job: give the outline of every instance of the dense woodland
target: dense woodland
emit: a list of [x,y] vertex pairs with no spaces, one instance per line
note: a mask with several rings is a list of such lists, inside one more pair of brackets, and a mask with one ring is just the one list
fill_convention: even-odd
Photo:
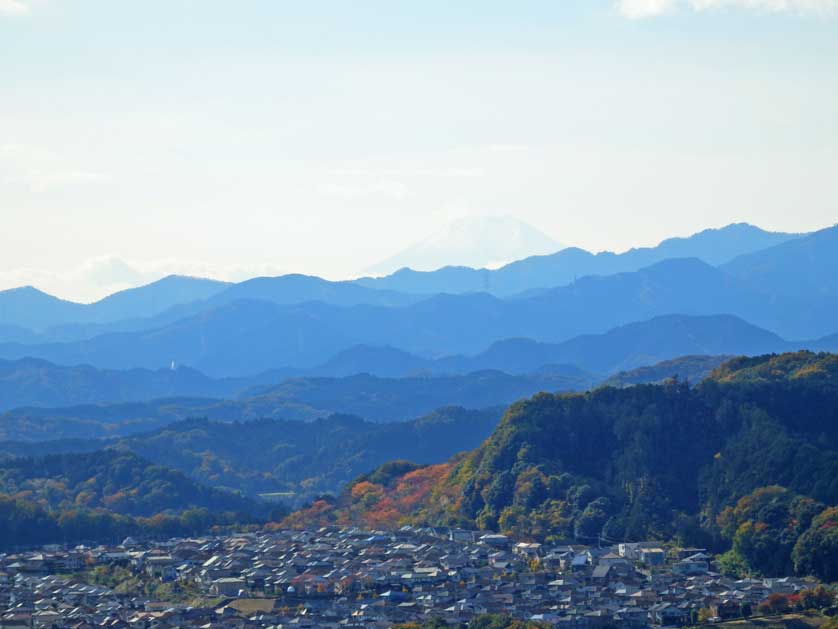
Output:
[[[5,551],[38,546],[49,543],[119,543],[129,535],[144,538],[166,539],[171,537],[204,534],[208,532],[260,525],[264,520],[253,515],[237,512],[219,512],[204,508],[187,509],[177,513],[161,513],[147,518],[126,516],[108,510],[73,508],[62,510],[50,510],[30,500],[0,494],[0,550]],[[282,514],[276,511],[274,518]]]
[[410,522],[456,524],[506,532],[525,538],[590,542],[652,539],[671,540],[727,553],[725,567],[733,573],[779,575],[794,570],[828,579],[838,578],[838,531],[833,505],[838,504],[838,356],[803,352],[729,361],[696,387],[681,381],[616,389],[607,386],[585,394],[541,395],[513,405],[491,437],[479,449],[442,465],[410,469],[404,474],[385,474],[379,483],[362,477],[335,501],[319,501],[287,520],[289,524],[336,521],[375,524]]
[[134,453],[151,462],[175,469],[204,484],[250,495],[281,493],[284,502],[297,502],[321,493],[335,493],[355,477],[394,458],[403,458],[420,463],[444,461],[457,452],[473,449],[489,436],[503,413],[502,408],[475,411],[449,406],[413,421],[384,424],[369,422],[353,416],[337,415],[311,422],[287,421],[267,419],[244,422],[219,422],[202,419],[184,420],[154,431],[120,439],[104,441],[78,439],[41,442],[0,442],[0,458],[96,451],[105,448]]
[[94,453],[54,455],[38,458],[20,458],[6,461],[0,469],[0,491],[16,497],[31,500],[51,510],[64,510],[74,508],[98,509],[106,508],[126,515],[148,517],[161,512],[180,511],[194,507],[204,507],[214,511],[246,512],[255,510],[255,503],[232,493],[206,487],[195,482],[179,472],[153,464],[127,452],[99,451]]
[[473,449],[489,436],[503,414],[501,408],[475,411],[450,406],[410,422],[383,424],[368,422],[353,416],[337,415],[309,423],[289,421],[267,420],[231,424],[198,420],[182,422],[151,434],[121,440],[115,447],[134,452],[150,460],[167,464],[206,484],[239,490],[252,495],[271,492],[287,492],[286,502],[325,493],[335,493],[357,476],[394,458],[404,458],[423,464],[443,461],[458,452]]
[[731,359],[731,356],[694,355],[696,356],[684,356],[654,364],[619,372],[605,380],[602,384],[605,386],[622,387],[640,384],[650,384],[661,383],[672,378],[676,377],[689,383],[698,383],[702,381],[723,363]]
[[93,439],[125,436],[149,431],[183,420],[197,417],[226,422],[268,419],[311,421],[338,413],[358,416],[374,422],[404,422],[434,412],[441,407],[456,406],[478,409],[503,406],[543,390],[556,391],[574,390],[581,386],[579,378],[570,377],[548,370],[543,373],[527,375],[511,375],[498,371],[484,371],[461,375],[432,377],[384,378],[363,374],[342,378],[292,378],[277,385],[257,387],[242,398],[226,400],[198,398],[170,398],[141,402],[84,405],[61,408],[20,408],[0,414],[0,441],[39,441],[59,439]]
[[202,486],[179,472],[154,465],[130,453],[101,451],[86,454],[54,455],[38,458],[21,458],[5,461],[0,469],[0,548],[7,549],[51,542],[118,541],[129,535],[167,536],[205,532],[212,527],[258,523],[266,517],[282,515],[269,513],[269,507],[232,493]]

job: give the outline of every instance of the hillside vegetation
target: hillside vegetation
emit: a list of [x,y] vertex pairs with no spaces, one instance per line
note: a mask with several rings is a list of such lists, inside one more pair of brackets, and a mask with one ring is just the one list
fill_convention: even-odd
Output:
[[[788,566],[826,578],[835,575],[829,565],[838,565],[838,537],[832,505],[838,504],[838,362],[834,355],[802,353],[730,361],[697,387],[678,381],[619,389],[607,387],[582,394],[541,394],[512,406],[490,438],[474,451],[445,465],[416,469],[381,484],[359,479],[333,503],[315,502],[309,511],[296,514],[289,523],[337,521],[395,525],[404,522],[458,524],[507,532],[523,538],[592,541],[663,539],[735,552],[727,558],[730,571],[745,570],[776,575]],[[770,498],[771,508],[750,508]]]
[[624,387],[640,384],[648,384],[661,383],[669,379],[675,378],[692,383],[699,383],[709,376],[712,372],[732,357],[728,356],[718,356],[696,355],[694,356],[685,356],[651,365],[620,372],[605,380],[604,386]]
[[154,535],[164,536],[201,533],[213,526],[257,522],[259,517],[267,515],[267,507],[235,494],[202,486],[179,472],[152,464],[130,453],[100,451],[6,460],[0,465],[0,549],[62,541],[117,541],[128,535]]
[[191,508],[205,508],[215,511],[254,511],[254,503],[235,494],[205,487],[197,484],[181,473],[153,464],[127,452],[101,451],[101,452],[54,455],[38,458],[22,458],[5,461],[0,468],[0,492],[34,501],[51,510],[64,510],[74,508],[104,508],[128,515],[149,517],[158,513],[170,511],[178,512]]
[[251,494],[278,492],[290,494],[285,500],[293,500],[339,490],[352,479],[390,460],[402,458],[424,464],[442,462],[458,452],[473,449],[489,436],[501,417],[502,409],[475,411],[458,408],[444,408],[419,419],[403,423],[383,424],[368,422],[353,416],[337,415],[310,423],[268,420],[229,424],[199,420],[188,420],[147,435],[139,435],[119,441],[115,447],[173,467],[208,485],[232,488]]
[[224,488],[254,496],[261,494],[281,494],[284,502],[297,501],[327,492],[336,492],[354,478],[394,458],[405,458],[423,464],[443,462],[456,453],[474,448],[490,435],[502,415],[501,407],[479,411],[447,406],[417,420],[385,424],[370,422],[349,415],[335,415],[309,423],[268,419],[229,423],[198,419],[180,421],[155,431],[113,440],[70,439],[41,442],[0,442],[0,458],[91,452],[105,448],[134,453],[146,460],[175,469],[208,486]]
[[496,371],[483,371],[460,376],[385,378],[362,374],[344,378],[294,378],[277,385],[256,387],[239,399],[225,400],[179,397],[132,403],[83,405],[60,408],[20,408],[0,414],[0,440],[31,441],[120,437],[156,429],[181,420],[198,417],[225,422],[265,419],[311,421],[338,413],[363,417],[371,421],[385,423],[407,421],[433,412],[438,408],[452,406],[481,409],[508,405],[516,400],[545,390],[552,391],[574,390],[580,386],[580,377],[549,373],[515,376]]

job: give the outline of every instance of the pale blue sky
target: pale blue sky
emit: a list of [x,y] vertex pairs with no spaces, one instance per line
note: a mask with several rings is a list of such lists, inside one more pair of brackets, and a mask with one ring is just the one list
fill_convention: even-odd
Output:
[[744,219],[773,229],[806,230],[834,223],[838,215],[838,0],[623,0],[352,2],[218,1],[0,0],[0,288],[30,282],[65,296],[87,298],[171,271],[241,278],[252,274],[297,271],[340,277],[352,275],[460,216],[514,214],[562,242],[597,250],[651,244],[664,237]]

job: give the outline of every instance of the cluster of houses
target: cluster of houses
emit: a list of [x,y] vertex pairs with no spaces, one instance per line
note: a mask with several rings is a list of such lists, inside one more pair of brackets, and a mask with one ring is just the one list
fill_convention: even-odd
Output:
[[[796,578],[735,580],[718,575],[702,549],[665,549],[656,543],[629,543],[606,547],[562,546],[516,543],[502,535],[487,535],[472,531],[405,527],[398,531],[378,532],[327,527],[316,531],[282,531],[141,543],[129,538],[118,546],[68,549],[52,547],[0,557],[0,627],[88,628],[249,627],[390,627],[399,623],[439,618],[456,625],[486,613],[503,613],[566,629],[642,628],[650,626],[680,626],[694,622],[699,609],[717,621],[737,617],[775,592],[790,594],[812,585]],[[98,565],[121,570],[139,584],[170,584],[165,588],[108,588],[91,584],[88,576]],[[168,600],[151,599],[147,592],[169,592]]]

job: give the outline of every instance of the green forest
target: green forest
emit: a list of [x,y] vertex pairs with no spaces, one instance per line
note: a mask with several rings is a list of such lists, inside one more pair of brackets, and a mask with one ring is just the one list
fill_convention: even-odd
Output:
[[476,450],[445,465],[411,471],[380,486],[361,478],[332,505],[316,504],[288,521],[299,524],[309,517],[319,521],[406,522],[471,526],[508,533],[526,539],[588,542],[654,539],[707,548],[724,555],[724,567],[729,573],[777,576],[795,571],[829,580],[838,579],[838,530],[834,505],[838,504],[838,356],[804,352],[728,361],[695,387],[681,381],[621,388],[604,387],[582,394],[541,394],[512,406],[490,438]]
[[259,523],[271,515],[267,506],[232,493],[202,486],[179,472],[154,465],[130,453],[102,451],[95,453],[55,455],[38,458],[22,458],[6,461],[0,469],[0,548],[7,549],[55,542],[118,541],[129,535],[146,535],[161,537],[205,532],[213,527]]
[[203,484],[255,497],[261,494],[282,494],[284,500],[299,502],[323,493],[335,493],[356,477],[394,458],[407,459],[420,463],[444,461],[455,453],[473,449],[489,436],[503,414],[503,409],[469,410],[457,407],[445,407],[418,419],[406,422],[376,423],[347,415],[335,415],[309,422],[266,419],[243,422],[220,422],[202,418],[179,421],[154,431],[113,440],[68,439],[44,442],[0,442],[0,459],[96,451],[106,448],[135,454],[148,461],[177,470]]

